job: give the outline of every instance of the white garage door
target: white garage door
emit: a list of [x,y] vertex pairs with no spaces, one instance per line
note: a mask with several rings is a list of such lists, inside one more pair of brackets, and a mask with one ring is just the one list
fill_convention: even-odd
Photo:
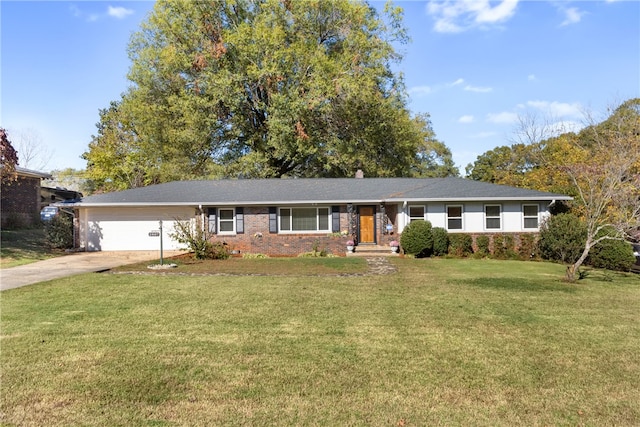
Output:
[[157,208],[87,208],[81,217],[82,228],[81,233],[81,241],[89,251],[155,250],[160,250],[160,237],[155,235],[160,229],[160,221],[162,221],[162,238],[163,248],[167,250],[176,250],[183,246],[179,244],[168,235],[174,231],[173,225],[176,218],[183,219],[188,219],[194,216],[195,209],[191,207],[161,207]]

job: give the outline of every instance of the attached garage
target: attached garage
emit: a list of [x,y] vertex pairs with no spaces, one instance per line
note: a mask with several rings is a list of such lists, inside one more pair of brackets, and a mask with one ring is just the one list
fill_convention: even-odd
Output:
[[174,223],[176,219],[188,219],[194,217],[194,207],[165,207],[152,208],[144,207],[130,207],[124,208],[110,207],[81,209],[80,214],[80,246],[89,251],[155,250],[159,249],[160,239],[156,232],[160,232],[160,221],[162,221],[162,230],[163,248],[169,250],[177,250],[181,245],[169,236],[174,230]]

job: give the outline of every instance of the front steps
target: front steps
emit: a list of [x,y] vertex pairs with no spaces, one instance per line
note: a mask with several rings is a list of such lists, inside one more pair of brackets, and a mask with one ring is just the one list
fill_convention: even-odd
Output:
[[371,244],[361,244],[355,247],[352,253],[347,252],[345,256],[352,257],[368,257],[391,256],[399,256],[399,253],[394,253],[391,251],[391,247]]

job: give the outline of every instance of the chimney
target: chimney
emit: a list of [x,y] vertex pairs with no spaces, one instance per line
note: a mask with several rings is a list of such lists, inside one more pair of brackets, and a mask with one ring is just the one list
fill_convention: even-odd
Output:
[[360,169],[358,169],[355,175],[355,178],[359,179],[364,178],[364,174],[362,170]]

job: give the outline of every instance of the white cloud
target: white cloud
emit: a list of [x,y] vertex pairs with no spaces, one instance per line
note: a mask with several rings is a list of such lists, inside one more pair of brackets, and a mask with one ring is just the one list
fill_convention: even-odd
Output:
[[414,95],[419,97],[428,95],[432,93],[432,88],[429,86],[424,85],[426,86],[415,86],[408,89],[409,96],[410,95]]
[[537,80],[536,76],[533,74],[529,74],[527,77],[528,81],[533,81]]
[[90,13],[86,12],[75,5],[72,4],[68,7],[74,17],[84,20],[88,22],[94,22],[106,16],[112,17],[118,19],[123,19],[130,15],[134,13],[134,10],[122,7],[118,7],[108,6],[107,12],[102,14],[94,13]]
[[469,85],[468,85],[464,87],[465,92],[466,91],[469,91],[479,93],[487,93],[492,91],[493,89],[490,87],[476,87]]
[[574,7],[570,7],[572,8],[564,9],[565,19],[561,24],[561,26],[565,26],[575,24],[580,22],[582,17],[585,13],[581,11]]
[[109,16],[119,19],[122,19],[134,13],[133,9],[128,9],[123,7],[117,6],[119,7],[108,6],[108,12],[107,12]]
[[456,86],[464,83],[466,81],[462,78],[459,78],[453,82],[448,84],[448,86]]
[[519,0],[502,0],[496,5],[491,0],[431,0],[427,6],[427,14],[433,16],[435,20],[434,29],[436,32],[447,33],[456,33],[465,31],[474,28],[485,28],[489,25],[499,24],[508,20],[514,15]]
[[487,114],[487,121],[492,123],[501,124],[505,124],[514,123],[517,121],[518,115],[513,112],[501,112],[499,113],[491,113]]
[[553,117],[573,117],[575,118],[583,116],[583,107],[578,103],[565,103],[554,101],[551,102],[547,101],[539,101],[527,101],[526,106],[539,110],[546,115],[549,115]]
[[486,131],[484,132],[480,132],[473,135],[471,135],[471,138],[481,139],[494,137],[498,135],[498,133],[496,132],[490,131]]
[[460,123],[473,123],[475,120],[474,116],[472,115],[462,115],[457,121]]

